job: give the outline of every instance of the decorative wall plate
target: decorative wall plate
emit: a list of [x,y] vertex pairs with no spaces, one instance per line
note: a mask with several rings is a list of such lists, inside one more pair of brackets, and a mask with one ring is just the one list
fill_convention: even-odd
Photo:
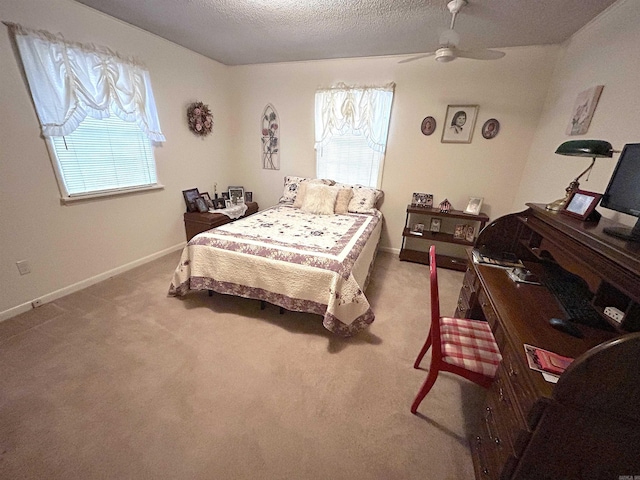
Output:
[[436,127],[436,121],[433,116],[428,116],[423,119],[423,120],[421,124],[421,130],[424,135],[430,135],[435,131]]
[[482,129],[482,136],[486,139],[491,139],[495,137],[498,133],[500,129],[500,122],[496,119],[493,118],[488,120],[483,124]]

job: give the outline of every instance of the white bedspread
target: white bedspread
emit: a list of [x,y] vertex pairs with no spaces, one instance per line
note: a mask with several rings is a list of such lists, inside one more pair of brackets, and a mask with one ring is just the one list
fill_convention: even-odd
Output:
[[363,291],[368,273],[374,258],[381,229],[381,214],[313,215],[288,206],[276,206],[240,220],[197,235],[186,246],[172,280],[169,295],[183,295],[190,290],[209,289],[221,293],[263,300],[290,310],[324,315],[323,325],[329,330],[343,336],[352,335],[365,328],[374,320],[374,315]]

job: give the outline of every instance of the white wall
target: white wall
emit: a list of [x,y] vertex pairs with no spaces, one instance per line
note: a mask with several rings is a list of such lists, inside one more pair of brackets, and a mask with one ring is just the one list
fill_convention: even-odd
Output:
[[[640,70],[640,2],[636,0],[620,0],[579,32],[563,48],[563,52],[558,58],[549,92],[531,150],[524,171],[522,183],[513,205],[514,211],[523,209],[525,202],[547,203],[564,196],[564,190],[570,182],[589,165],[590,159],[560,156],[553,153],[563,141],[575,139],[598,139],[610,141],[615,149],[621,150],[625,143],[640,143],[640,90],[639,86]],[[589,129],[585,135],[567,136],[565,132],[577,94],[595,85],[605,85]],[[588,181],[580,180],[582,189],[601,193],[605,190],[619,155],[615,154],[613,159],[598,159]],[[600,213],[617,221],[628,224],[635,222],[636,218],[599,207]]]
[[[192,187],[212,191],[214,181],[223,184],[236,183],[233,166],[229,159],[229,129],[228,68],[183,48],[69,0],[3,0],[0,4],[0,20],[22,24],[26,27],[63,33],[68,40],[105,45],[123,54],[136,56],[149,67],[162,129],[168,141],[156,151],[159,180],[166,186],[164,190],[105,199],[66,206],[62,206],[51,164],[27,87],[6,28],[0,25],[0,178],[0,314],[15,313],[32,300],[179,245],[186,240],[182,218],[184,207],[181,191]],[[185,119],[187,105],[197,99],[209,104],[215,115],[214,133],[204,139],[194,136],[187,128]],[[20,260],[29,260],[33,272],[21,277],[14,263]]]
[[[386,195],[382,208],[386,223],[381,246],[396,249],[400,248],[406,208],[413,192],[433,193],[437,204],[447,197],[456,209],[464,209],[470,196],[482,196],[485,200],[483,210],[493,218],[510,212],[546,95],[558,47],[511,48],[505,57],[497,61],[478,61],[461,59],[442,65],[431,58],[399,65],[400,57],[332,60],[235,67],[232,72],[236,95],[233,100],[236,123],[234,133],[244,141],[234,144],[234,157],[245,172],[243,179],[245,188],[252,191],[262,206],[275,204],[281,196],[284,175],[315,176],[314,125],[314,95],[317,88],[343,82],[349,85],[369,85],[396,82],[396,87],[382,187]],[[479,113],[471,144],[442,144],[441,137],[447,104],[478,104]],[[261,165],[260,118],[266,103],[272,103],[280,115],[281,167],[279,171],[262,170]],[[480,134],[482,123],[492,117],[499,119],[502,129],[496,138],[486,141]],[[421,120],[430,114],[439,122],[435,133],[427,137],[420,132]]]

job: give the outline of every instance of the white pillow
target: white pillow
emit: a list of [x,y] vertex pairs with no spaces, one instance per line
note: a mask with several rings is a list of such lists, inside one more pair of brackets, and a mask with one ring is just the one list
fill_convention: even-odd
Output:
[[353,189],[350,187],[344,188],[340,186],[338,193],[335,204],[334,211],[337,214],[344,214],[348,213],[348,207],[351,200],[353,196]]
[[309,184],[306,189],[306,193],[302,203],[301,210],[307,213],[326,215],[330,215],[334,214],[334,207],[338,193],[339,188],[318,184]]
[[333,185],[335,182],[331,180],[323,179],[314,179],[302,177],[290,176],[286,176],[285,179],[283,194],[279,199],[279,203],[288,204],[293,204],[296,198],[299,187],[300,184],[304,182],[317,183],[328,185]]
[[353,185],[353,197],[349,203],[348,211],[354,213],[374,213],[378,201],[384,196],[382,191],[371,187],[367,187],[360,185]]
[[307,181],[299,183],[297,192],[293,205],[294,208],[301,208],[304,198],[306,195],[306,190],[309,184],[311,184],[311,181]]

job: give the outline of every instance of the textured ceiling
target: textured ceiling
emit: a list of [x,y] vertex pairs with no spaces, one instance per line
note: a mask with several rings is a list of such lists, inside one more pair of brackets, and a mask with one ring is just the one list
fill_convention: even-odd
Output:
[[[451,18],[445,0],[130,0],[75,0],[86,5],[148,31],[227,65],[233,65],[418,53],[433,51],[438,45],[439,33],[448,28]],[[457,17],[455,29],[461,37],[460,48],[467,49],[511,47],[561,43],[617,0],[471,0]]]

